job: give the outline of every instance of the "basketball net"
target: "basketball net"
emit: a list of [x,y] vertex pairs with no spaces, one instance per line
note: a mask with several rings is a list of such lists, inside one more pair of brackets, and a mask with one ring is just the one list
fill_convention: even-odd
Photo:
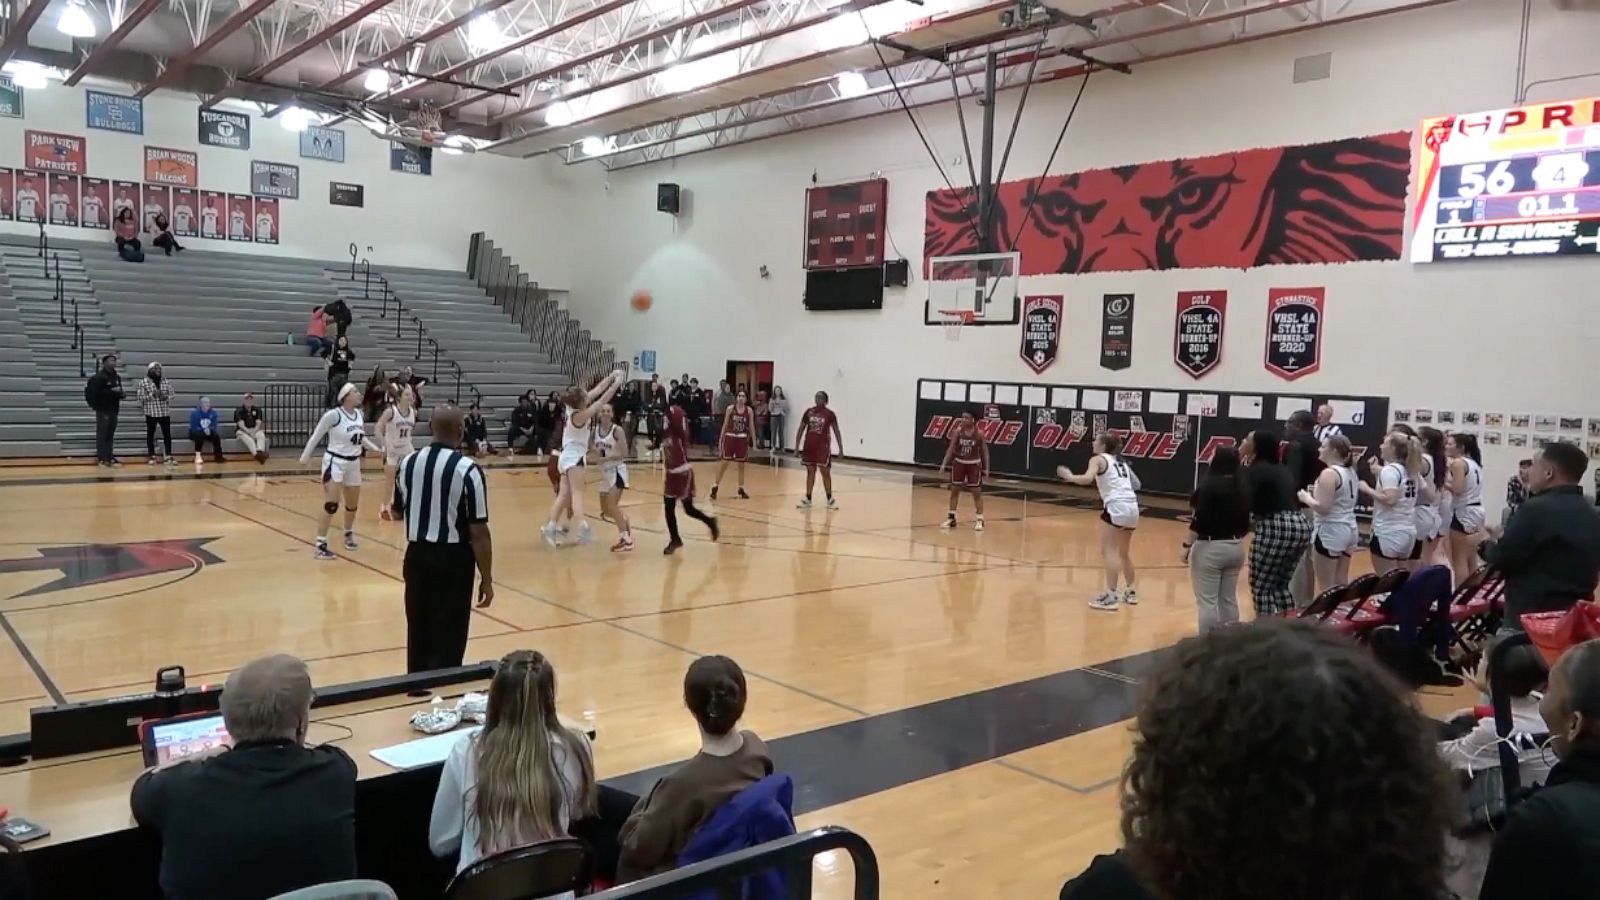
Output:
[[960,340],[963,327],[972,323],[975,318],[975,313],[969,310],[939,310],[938,316],[943,327],[946,340],[956,342]]
[[420,131],[423,141],[430,143],[443,137],[442,120],[442,115],[437,106],[428,101],[423,101],[418,110],[408,116],[406,125]]

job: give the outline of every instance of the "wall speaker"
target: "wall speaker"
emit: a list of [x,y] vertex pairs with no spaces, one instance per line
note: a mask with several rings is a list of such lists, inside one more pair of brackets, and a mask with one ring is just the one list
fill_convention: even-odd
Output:
[[883,267],[883,283],[885,287],[908,287],[909,275],[909,261],[904,259],[886,260]]
[[677,215],[680,210],[680,185],[673,183],[658,183],[657,190],[657,211]]

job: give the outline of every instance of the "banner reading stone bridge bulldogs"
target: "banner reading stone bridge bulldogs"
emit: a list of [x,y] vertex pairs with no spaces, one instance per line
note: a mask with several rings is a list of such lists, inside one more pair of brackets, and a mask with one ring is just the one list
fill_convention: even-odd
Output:
[[[1124,457],[1138,475],[1146,492],[1187,496],[1217,447],[1235,446],[1248,432],[1260,428],[1282,429],[1282,418],[1276,416],[1279,398],[1287,395],[1115,388],[1117,394],[1139,393],[1139,412],[1107,408],[1084,408],[1084,392],[1101,392],[1109,398],[1114,389],[1094,386],[996,384],[929,379],[926,383],[939,386],[936,399],[922,398],[922,384],[918,389],[914,461],[935,468],[944,459],[951,423],[968,409],[979,415],[979,428],[990,448],[991,475],[1053,480],[1059,464],[1081,472],[1092,454],[1097,425],[1125,436]],[[1307,409],[1329,400],[1358,401],[1365,406],[1359,422],[1341,422],[1340,427],[1362,457],[1371,457],[1377,450],[1389,416],[1388,397],[1312,394]],[[1017,396],[1042,390],[1050,401],[1063,394],[1075,399],[1072,407],[950,400],[943,397],[970,393],[973,383],[991,389],[1016,390]],[[1151,393],[1178,395],[1177,413],[1151,411]],[[1246,407],[1263,410],[1252,419],[1230,414]],[[1214,408],[1219,415],[1187,415],[1187,409]],[[1365,459],[1356,468],[1365,473]],[[1242,401],[1260,399],[1259,405]]]

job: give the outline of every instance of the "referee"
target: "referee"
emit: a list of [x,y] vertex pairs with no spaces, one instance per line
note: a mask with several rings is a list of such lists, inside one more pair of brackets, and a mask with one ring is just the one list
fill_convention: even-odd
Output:
[[406,521],[408,543],[403,566],[407,628],[407,665],[409,673],[459,666],[463,663],[469,632],[474,566],[479,574],[477,607],[488,607],[493,599],[491,534],[489,529],[486,482],[481,468],[459,449],[465,432],[462,411],[450,404],[435,406],[431,420],[433,443],[406,456],[399,466],[392,506]]

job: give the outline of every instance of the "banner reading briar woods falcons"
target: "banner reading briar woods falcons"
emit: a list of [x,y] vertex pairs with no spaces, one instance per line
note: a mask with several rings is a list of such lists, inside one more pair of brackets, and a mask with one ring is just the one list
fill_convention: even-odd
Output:
[[[1204,391],[1168,391],[1120,387],[977,383],[977,396],[1045,397],[1051,405],[963,402],[956,398],[973,394],[969,384],[941,378],[919,383],[914,458],[919,465],[936,466],[945,458],[951,424],[966,410],[979,416],[978,427],[990,450],[990,474],[1054,481],[1059,464],[1081,472],[1093,453],[1092,442],[1098,431],[1115,432],[1126,439],[1122,455],[1137,474],[1145,491],[1188,496],[1218,447],[1236,446],[1251,430],[1282,427],[1280,402],[1290,395]],[[1360,409],[1338,423],[1360,458],[1376,452],[1388,420],[1389,398],[1298,394],[1307,411],[1331,400],[1342,410]],[[1356,471],[1368,471],[1364,461]]]
[[1103,298],[1103,305],[1100,366],[1109,370],[1127,369],[1131,365],[1132,329],[1135,297],[1131,294],[1106,294]]
[[1177,300],[1174,345],[1174,360],[1178,367],[1197,379],[1208,373],[1221,362],[1227,300],[1227,291],[1191,291],[1178,293]]
[[1321,336],[1326,289],[1320,287],[1310,288],[1274,288],[1269,291],[1268,306],[1268,322],[1265,351],[1265,366],[1268,371],[1286,380],[1292,380],[1316,372],[1320,367]]
[[1064,298],[1060,295],[1027,296],[1023,303],[1022,321],[1021,358],[1035,374],[1040,374],[1055,362],[1058,355],[1064,308]]

